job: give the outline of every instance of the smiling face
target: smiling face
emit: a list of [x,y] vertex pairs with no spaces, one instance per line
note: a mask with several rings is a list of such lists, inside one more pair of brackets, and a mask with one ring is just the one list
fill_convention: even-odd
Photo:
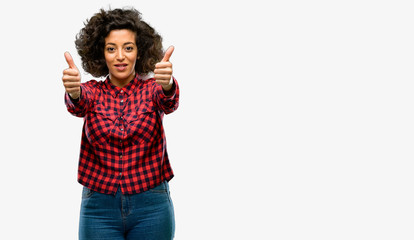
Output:
[[135,40],[135,34],[133,31],[125,29],[121,29],[117,30],[112,30],[105,39],[105,45],[104,54],[107,66],[109,70],[109,75],[111,83],[117,86],[122,87],[128,84],[135,76],[135,66],[137,58],[138,51]]

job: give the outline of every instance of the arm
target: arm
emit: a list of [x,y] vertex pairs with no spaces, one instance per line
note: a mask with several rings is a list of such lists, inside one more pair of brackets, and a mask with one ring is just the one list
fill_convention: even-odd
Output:
[[69,113],[78,117],[84,117],[86,114],[91,108],[93,101],[95,85],[96,81],[93,80],[86,83],[82,83],[80,86],[80,95],[75,99],[71,97],[69,93],[65,92],[65,104]]
[[154,89],[153,100],[158,109],[162,110],[164,113],[168,114],[173,112],[178,108],[179,104],[179,88],[178,83],[174,77],[173,79],[170,90],[166,92],[161,86],[156,84],[154,85]]
[[66,91],[65,96],[65,103],[69,112],[76,116],[80,117],[84,117],[89,108],[93,94],[92,93],[91,83],[81,84],[81,79],[79,71],[76,66],[71,56],[68,52],[65,52],[65,58],[70,68],[64,69],[63,74],[62,81]]
[[175,78],[172,77],[172,64],[169,60],[174,50],[174,46],[170,46],[172,47],[168,48],[163,58],[160,62],[155,65],[154,76],[156,84],[154,88],[153,100],[160,110],[167,114],[173,112],[178,108],[179,98],[179,91],[178,84]]

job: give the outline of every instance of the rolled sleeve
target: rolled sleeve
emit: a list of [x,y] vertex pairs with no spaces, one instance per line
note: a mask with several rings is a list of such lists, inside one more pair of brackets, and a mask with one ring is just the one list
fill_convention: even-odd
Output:
[[71,114],[76,116],[79,117],[84,117],[90,108],[91,98],[93,95],[89,86],[93,81],[89,81],[91,82],[81,84],[80,89],[81,87],[81,93],[79,98],[77,99],[73,99],[68,95],[70,94],[66,93],[64,98],[67,109]]
[[177,80],[173,77],[173,82],[172,89],[168,92],[171,93],[167,96],[164,92],[161,86],[161,85],[156,84],[155,91],[155,99],[154,99],[159,108],[166,114],[172,113],[173,112],[178,108],[179,102],[179,88]]

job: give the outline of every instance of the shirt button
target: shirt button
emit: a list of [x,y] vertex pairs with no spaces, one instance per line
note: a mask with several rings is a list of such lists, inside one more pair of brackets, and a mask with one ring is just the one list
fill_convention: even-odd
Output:
[[125,129],[122,128],[119,130],[123,131]]
[[122,155],[120,155],[121,160],[122,159]]
[[123,103],[123,100],[121,100],[121,103]]
[[123,93],[123,90],[119,91],[122,93]]
[[122,176],[122,173],[120,171],[119,176]]

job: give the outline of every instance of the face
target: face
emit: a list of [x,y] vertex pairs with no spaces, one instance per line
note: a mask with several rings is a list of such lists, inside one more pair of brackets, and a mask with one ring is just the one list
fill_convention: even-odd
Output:
[[107,66],[109,70],[109,76],[112,83],[117,86],[124,86],[130,82],[135,76],[135,66],[138,52],[137,47],[135,41],[135,33],[130,30],[124,29],[118,30],[112,30],[105,39],[105,45],[104,54]]

